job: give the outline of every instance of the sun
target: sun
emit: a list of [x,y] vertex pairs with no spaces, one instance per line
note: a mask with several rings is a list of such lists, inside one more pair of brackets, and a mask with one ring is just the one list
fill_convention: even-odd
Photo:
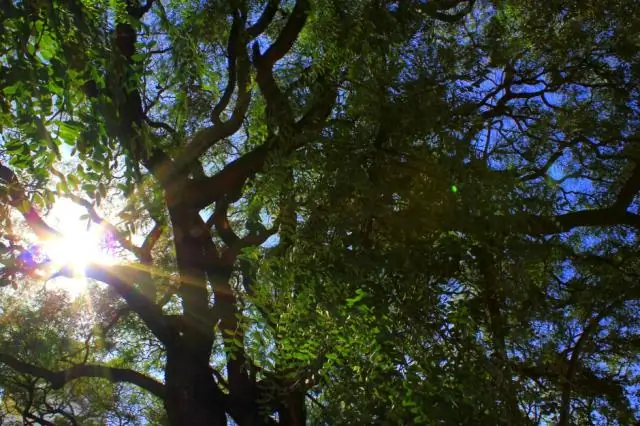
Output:
[[87,219],[81,220],[81,216],[86,214],[83,208],[68,200],[63,199],[56,202],[48,216],[48,220],[60,233],[61,237],[48,240],[41,244],[44,254],[48,260],[52,273],[66,267],[73,273],[73,277],[59,277],[55,279],[55,286],[64,288],[73,293],[83,290],[86,286],[86,279],[84,273],[88,265],[97,263],[104,264],[113,263],[113,257],[109,255],[104,243],[104,229],[98,224],[87,224]]

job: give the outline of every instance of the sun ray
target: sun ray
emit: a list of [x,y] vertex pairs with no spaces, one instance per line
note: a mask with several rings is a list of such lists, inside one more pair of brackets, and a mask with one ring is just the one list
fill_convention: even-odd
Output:
[[85,213],[83,209],[70,201],[61,199],[53,207],[49,217],[60,232],[61,237],[51,239],[42,243],[42,250],[48,261],[51,273],[58,271],[62,268],[66,268],[72,272],[73,277],[56,277],[53,286],[65,289],[71,293],[76,294],[84,291],[87,283],[84,274],[86,268],[90,263],[111,264],[115,261],[105,244],[104,228],[99,225],[89,223],[79,218]]

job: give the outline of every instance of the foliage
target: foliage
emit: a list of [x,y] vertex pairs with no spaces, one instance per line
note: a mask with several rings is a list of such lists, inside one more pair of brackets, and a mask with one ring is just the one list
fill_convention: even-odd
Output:
[[[509,1],[252,1],[97,1],[3,2],[0,18],[0,263],[0,353],[3,423],[226,425],[229,417],[238,425],[367,424],[631,424],[638,420],[639,286],[638,247],[640,24],[634,1]],[[91,285],[77,298],[48,286],[73,272],[65,264],[51,271],[42,248],[46,241],[61,236],[46,216],[60,199],[69,199],[86,209],[86,224],[100,225],[116,264],[89,264],[84,272]]]

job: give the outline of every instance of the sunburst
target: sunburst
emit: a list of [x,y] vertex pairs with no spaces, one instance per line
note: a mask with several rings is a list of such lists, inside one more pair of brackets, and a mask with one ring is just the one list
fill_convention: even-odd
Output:
[[67,200],[59,200],[52,209],[48,217],[61,236],[45,241],[41,246],[44,254],[48,260],[49,267],[52,272],[65,268],[72,273],[73,277],[60,277],[55,279],[54,285],[63,288],[73,293],[80,292],[86,288],[85,269],[92,264],[108,264],[113,263],[114,259],[105,243],[104,228],[94,223],[88,226],[86,219],[81,221],[81,217],[85,212],[82,208]]

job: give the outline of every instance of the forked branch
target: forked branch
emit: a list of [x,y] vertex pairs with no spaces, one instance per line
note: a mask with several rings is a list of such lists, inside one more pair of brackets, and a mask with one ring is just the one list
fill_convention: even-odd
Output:
[[[245,48],[244,20],[239,13],[235,12],[228,43],[228,83],[224,93],[217,105],[213,108],[211,118],[215,125],[202,129],[196,133],[191,141],[183,150],[181,154],[175,161],[176,172],[180,172],[186,169],[212,146],[219,141],[234,134],[241,126],[249,107],[251,97],[249,88],[250,78],[250,64],[246,47]],[[236,94],[236,102],[230,118],[226,121],[220,120],[220,115],[227,107],[235,90]]]
[[310,4],[308,0],[298,0],[295,5],[289,18],[283,29],[273,44],[267,50],[264,54],[259,56],[259,63],[258,67],[270,68],[290,51],[298,36],[302,30],[307,20],[310,10]]
[[[87,266],[85,273],[88,278],[94,279],[105,283],[114,289],[140,317],[159,340],[165,342],[170,338],[169,330],[164,321],[161,309],[151,301],[145,298],[133,285],[144,272],[127,265],[118,265],[110,266],[95,264]],[[62,236],[58,231],[48,225],[27,199],[23,189],[13,171],[0,163],[0,190],[4,190],[0,194],[0,201],[3,201],[16,208],[21,212],[27,223],[41,241],[45,241],[52,238],[58,238]],[[67,268],[63,268],[54,275],[57,276],[71,276],[72,272]]]
[[131,252],[140,260],[141,258],[141,249],[133,244],[129,238],[128,238],[113,225],[100,216],[91,202],[73,194],[65,194],[64,196],[68,198],[77,204],[85,208],[92,222],[103,227],[109,235],[115,239],[121,247]]

